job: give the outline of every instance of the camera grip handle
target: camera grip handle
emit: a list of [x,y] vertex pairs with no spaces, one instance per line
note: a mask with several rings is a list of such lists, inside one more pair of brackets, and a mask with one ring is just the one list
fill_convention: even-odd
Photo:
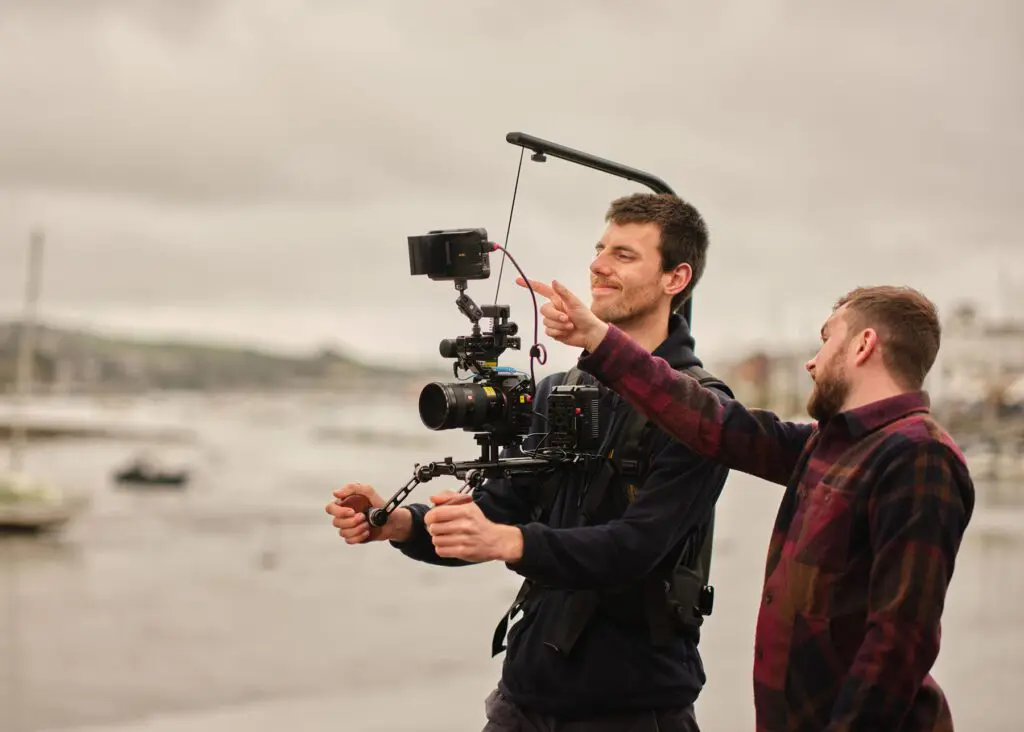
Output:
[[372,525],[369,521],[369,513],[371,509],[371,505],[370,501],[365,495],[359,494],[353,494],[341,500],[340,505],[351,509],[358,513],[362,513],[366,518],[370,531],[367,541],[372,541],[378,538],[381,529]]

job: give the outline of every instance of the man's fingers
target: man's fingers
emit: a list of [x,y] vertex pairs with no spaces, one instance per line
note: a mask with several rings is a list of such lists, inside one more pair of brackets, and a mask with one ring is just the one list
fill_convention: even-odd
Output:
[[543,317],[564,322],[570,322],[569,315],[552,303],[545,303],[540,309],[540,313]]
[[454,544],[456,545],[449,546],[435,547],[435,551],[439,557],[448,558],[464,559],[468,554],[468,548],[461,544]]
[[472,506],[468,504],[461,504],[463,505],[447,506],[443,505],[429,510],[424,517],[425,524],[429,527],[435,524],[453,521],[468,515],[468,511],[472,510]]
[[571,321],[565,321],[560,318],[544,317],[543,322],[544,328],[572,330],[575,326]]
[[457,534],[465,536],[472,533],[472,524],[468,519],[464,518],[438,523],[434,523],[428,527],[428,532],[433,536],[440,536]]
[[431,540],[435,549],[454,548],[466,546],[465,541],[465,537],[461,535],[445,535],[441,536],[436,536]]
[[352,516],[356,513],[352,508],[340,505],[336,502],[328,503],[325,508],[328,514],[339,518],[347,518]]
[[336,518],[332,521],[332,525],[340,529],[354,529],[366,524],[366,517],[362,514],[356,514],[353,516]]
[[353,532],[340,529],[339,534],[345,540],[347,544],[359,544],[364,543],[369,539],[370,531],[368,527],[365,527],[357,532]]
[[354,494],[353,484],[348,484],[332,492],[336,499],[343,499]]
[[430,497],[430,499],[434,506],[440,506],[442,505],[451,506],[469,503],[473,501],[473,495],[450,490]]
[[564,305],[568,306],[569,308],[586,307],[584,303],[574,294],[563,285],[556,280],[552,282],[554,294],[562,300]]
[[334,491],[333,494],[337,499],[343,499],[353,495],[369,495],[373,491],[372,486],[356,482],[345,485],[341,488]]
[[[532,287],[535,293],[551,300],[555,295],[555,293],[551,286],[545,283],[531,279],[529,281],[529,287]],[[520,276],[516,278],[516,283],[522,287],[528,288],[527,281]]]
[[452,502],[462,495],[464,495],[450,489],[439,494],[434,495],[430,497],[431,503],[435,506],[445,505]]

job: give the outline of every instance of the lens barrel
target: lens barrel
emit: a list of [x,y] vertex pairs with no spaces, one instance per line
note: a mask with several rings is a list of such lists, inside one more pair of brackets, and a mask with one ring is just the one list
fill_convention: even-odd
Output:
[[449,384],[433,382],[428,384],[422,389],[419,399],[419,411],[421,420],[425,426],[432,430],[443,430],[457,428],[472,430],[482,430],[486,424],[497,422],[501,417],[505,401],[504,395],[493,387],[476,384]]

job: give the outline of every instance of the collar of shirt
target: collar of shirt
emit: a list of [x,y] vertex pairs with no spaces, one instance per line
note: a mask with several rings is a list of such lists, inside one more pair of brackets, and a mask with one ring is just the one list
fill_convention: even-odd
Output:
[[912,391],[863,405],[857,408],[840,413],[827,422],[821,422],[820,429],[832,425],[832,430],[844,429],[852,439],[857,439],[886,425],[915,413],[930,413],[930,398],[925,391]]

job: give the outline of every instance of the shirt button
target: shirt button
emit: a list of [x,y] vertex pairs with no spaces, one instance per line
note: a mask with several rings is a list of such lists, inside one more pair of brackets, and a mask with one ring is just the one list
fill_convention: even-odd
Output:
[[762,649],[758,646],[756,647],[755,648],[755,658],[758,660],[763,660],[764,655]]
[[773,597],[772,593],[770,591],[766,593],[765,598],[765,604],[767,605],[771,604]]

